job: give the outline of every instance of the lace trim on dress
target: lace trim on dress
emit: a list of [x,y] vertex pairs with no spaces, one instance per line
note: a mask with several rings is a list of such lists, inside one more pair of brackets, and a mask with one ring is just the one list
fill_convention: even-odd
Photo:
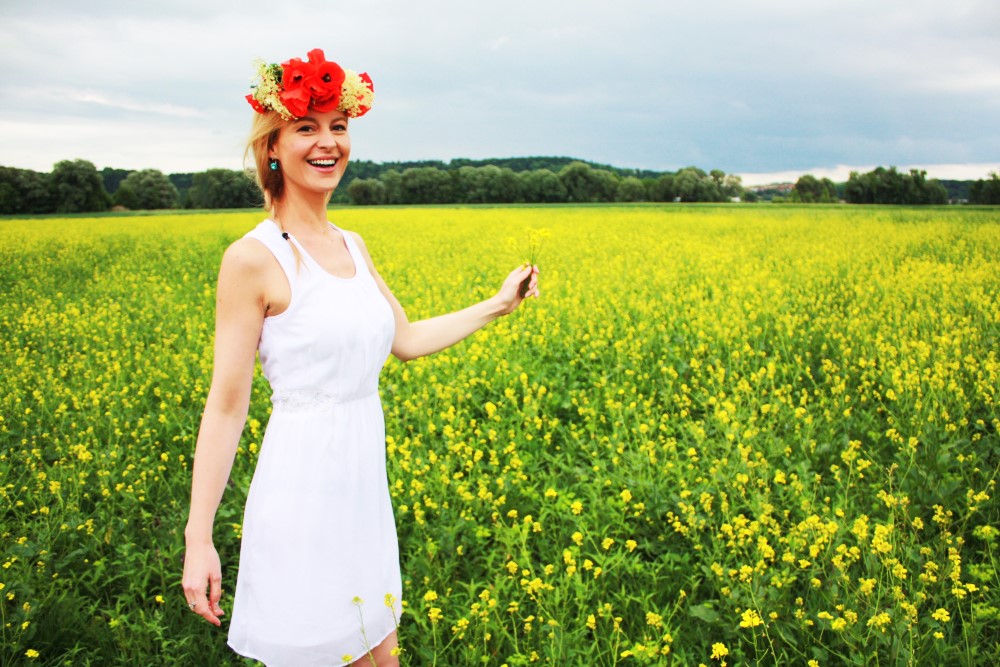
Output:
[[270,398],[275,409],[280,409],[284,411],[308,412],[325,411],[330,410],[337,406],[368,398],[378,392],[373,392],[361,396],[343,397],[327,392],[308,390],[297,390],[293,391],[275,392]]

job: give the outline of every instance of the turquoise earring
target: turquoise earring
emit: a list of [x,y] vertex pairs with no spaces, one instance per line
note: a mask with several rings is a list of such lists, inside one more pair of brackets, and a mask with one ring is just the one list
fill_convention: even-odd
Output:
[[277,171],[279,167],[279,163],[277,159],[272,159],[269,165],[271,171]]

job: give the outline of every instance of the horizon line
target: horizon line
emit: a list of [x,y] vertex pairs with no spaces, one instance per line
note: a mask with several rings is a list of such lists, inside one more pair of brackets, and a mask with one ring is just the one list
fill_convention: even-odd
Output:
[[[795,182],[801,176],[809,174],[821,179],[828,178],[836,182],[846,182],[851,172],[868,173],[879,167],[896,169],[902,173],[908,173],[914,169],[926,172],[928,178],[940,180],[972,181],[989,179],[993,173],[1000,173],[1000,161],[995,162],[975,163],[866,164],[860,165],[839,164],[832,167],[816,166],[805,169],[790,169],[767,171],[746,170],[726,171],[726,174],[740,176],[744,187],[756,187]],[[707,172],[718,167],[703,168],[697,165],[688,165],[667,168],[637,167],[625,167],[580,157],[552,155],[524,155],[520,156],[482,158],[454,157],[446,159],[430,158],[399,160],[380,160],[366,159],[358,161],[376,164],[435,162],[449,164],[457,160],[484,163],[529,159],[545,159],[577,161],[624,171],[646,171],[667,174],[692,166]],[[127,171],[136,171],[158,167],[122,167],[107,165],[101,167],[95,166],[100,171],[107,169],[121,169]],[[186,169],[157,169],[166,175],[199,173]],[[35,168],[0,163],[0,167],[41,171]],[[199,170],[203,172],[212,169],[231,169],[231,167],[210,166]],[[85,158],[65,158],[56,161],[83,159],[89,161]],[[51,173],[51,168],[41,173]]]

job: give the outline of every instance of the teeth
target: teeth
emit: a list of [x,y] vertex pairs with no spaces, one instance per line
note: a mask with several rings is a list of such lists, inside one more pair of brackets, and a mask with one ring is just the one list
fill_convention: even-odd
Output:
[[315,166],[330,167],[335,166],[337,161],[334,159],[325,159],[321,160],[309,160],[308,162]]

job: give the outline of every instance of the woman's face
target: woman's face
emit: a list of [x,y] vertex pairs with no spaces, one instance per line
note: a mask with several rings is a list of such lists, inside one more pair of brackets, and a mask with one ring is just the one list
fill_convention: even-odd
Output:
[[274,144],[269,152],[269,157],[279,161],[287,194],[296,190],[312,192],[330,192],[337,187],[346,169],[350,153],[350,138],[348,132],[348,118],[341,110],[319,113],[311,109],[305,117],[291,121],[282,127]]

